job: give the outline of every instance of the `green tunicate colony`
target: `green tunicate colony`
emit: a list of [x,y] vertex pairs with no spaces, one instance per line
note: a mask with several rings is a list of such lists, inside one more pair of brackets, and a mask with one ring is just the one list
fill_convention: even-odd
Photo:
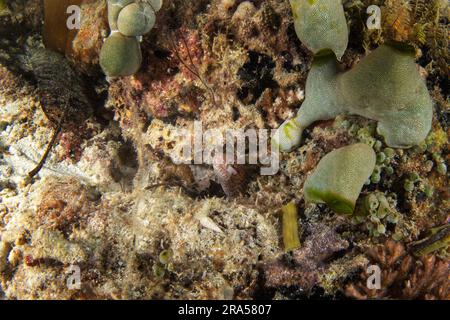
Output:
[[142,55],[139,41],[141,37],[151,31],[155,24],[156,18],[156,13],[162,8],[162,0],[150,0],[138,2],[131,0],[108,0],[108,20],[111,30],[111,34],[105,41],[100,53],[100,64],[105,74],[109,77],[116,77],[134,75],[139,69],[142,62]]
[[[296,32],[299,38],[315,55],[305,88],[306,98],[296,116],[282,124],[273,137],[272,144],[275,150],[290,151],[298,147],[301,142],[303,130],[316,121],[332,119],[342,115],[356,115],[377,121],[372,133],[368,133],[373,128],[360,128],[356,125],[347,128],[351,134],[357,136],[361,143],[336,150],[325,156],[305,183],[304,190],[306,202],[325,203],[337,213],[349,214],[354,212],[356,202],[364,184],[379,183],[383,169],[389,177],[394,171],[390,164],[397,152],[391,148],[410,148],[424,141],[431,129],[432,119],[432,101],[424,81],[415,62],[414,51],[409,47],[400,43],[385,44],[376,49],[351,70],[344,72],[336,59],[340,60],[348,45],[348,29],[341,0],[290,0],[293,13]],[[375,131],[384,138],[387,148],[382,149],[384,143],[374,138]],[[409,190],[415,186],[406,180],[405,189]],[[383,225],[377,225],[379,235],[383,233]]]

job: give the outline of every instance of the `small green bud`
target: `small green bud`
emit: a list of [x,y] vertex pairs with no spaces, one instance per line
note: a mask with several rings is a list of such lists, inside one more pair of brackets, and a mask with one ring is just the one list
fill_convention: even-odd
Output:
[[399,219],[398,215],[396,213],[392,213],[387,216],[387,220],[388,222],[393,224],[397,224]]
[[347,130],[347,128],[348,130],[350,126],[350,122],[348,120],[344,120],[340,123],[340,127]]
[[385,160],[386,159],[386,155],[382,152],[379,152],[377,155],[377,162],[378,164],[382,164]]
[[442,160],[441,155],[437,153],[433,153],[432,156],[433,159],[437,162],[442,162]]
[[370,221],[376,224],[378,224],[382,221],[379,220],[381,219],[379,218],[375,215],[370,215],[369,218]]
[[411,173],[410,176],[410,180],[414,182],[416,182],[420,180],[420,177],[417,173],[413,172],[415,173]]
[[377,166],[374,167],[373,174],[380,174],[381,172],[381,167],[377,165]]
[[427,185],[428,186],[425,186],[424,192],[427,198],[431,198],[433,196],[434,192],[433,188],[432,187]]
[[395,232],[397,233],[394,233],[392,237],[394,239],[392,240],[399,241],[403,238],[403,235],[399,232]]
[[390,212],[389,207],[381,206],[380,207],[377,211],[377,216],[381,219],[385,218],[389,212]]
[[436,168],[438,173],[442,175],[445,175],[447,172],[447,167],[445,163],[444,162],[440,162],[437,166],[437,168]]
[[380,182],[381,181],[381,177],[380,173],[373,173],[371,176],[371,182],[376,184]]
[[426,142],[424,141],[422,142],[418,145],[415,148],[417,153],[423,153],[427,150],[427,146],[428,147]]
[[380,150],[382,146],[382,142],[378,140],[377,139],[374,145],[374,149],[377,151],[378,151]]
[[350,127],[349,132],[352,136],[356,136],[357,135],[360,128],[359,127],[357,124],[354,124]]
[[366,210],[369,211],[375,211],[379,206],[379,201],[376,195],[372,193],[371,193],[365,197],[364,200],[364,205]]
[[425,167],[428,173],[429,172],[430,172],[434,166],[434,162],[431,160],[427,160],[425,163]]
[[382,224],[378,224],[377,228],[377,232],[380,234],[385,234],[386,230],[385,226]]

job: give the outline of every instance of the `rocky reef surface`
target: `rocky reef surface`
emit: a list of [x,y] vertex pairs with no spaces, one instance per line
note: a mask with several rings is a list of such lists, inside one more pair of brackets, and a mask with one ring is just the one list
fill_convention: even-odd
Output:
[[[191,132],[199,120],[205,129],[275,129],[294,115],[305,99],[306,80],[313,61],[313,54],[297,37],[289,0],[164,0],[152,30],[143,36],[140,45],[142,59],[139,71],[130,76],[106,78],[98,61],[104,40],[110,35],[107,2],[99,0],[57,1],[20,0],[0,2],[0,297],[7,299],[253,299],[358,298],[449,299],[449,164],[448,2],[437,0],[344,0],[343,7],[350,32],[348,48],[342,58],[342,69],[350,69],[378,46],[392,40],[413,44],[415,57],[433,102],[432,128],[424,142],[409,149],[390,148],[376,131],[376,121],[353,115],[340,115],[333,120],[319,121],[304,130],[302,146],[281,155],[279,173],[264,177],[254,165],[241,165],[226,169],[207,165],[175,164],[173,157],[178,137],[173,133],[180,128]],[[376,167],[360,193],[354,215],[339,215],[323,204],[305,203],[303,185],[327,153],[354,143],[368,144],[376,154]],[[282,207],[292,201],[296,204],[300,247],[285,253],[283,243]],[[72,3],[81,7],[80,30],[60,33],[46,26],[60,24],[43,10],[65,10]],[[382,29],[366,29],[366,8],[374,3],[382,8]],[[382,291],[366,288],[367,266],[377,264],[382,270]],[[39,162],[53,136],[55,141],[42,168],[34,176],[29,175]],[[74,265],[80,270],[80,287],[67,287]]]

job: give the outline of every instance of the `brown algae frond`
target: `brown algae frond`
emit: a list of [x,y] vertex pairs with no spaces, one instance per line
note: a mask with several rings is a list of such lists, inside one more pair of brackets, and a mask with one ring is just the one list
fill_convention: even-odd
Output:
[[352,217],[352,223],[357,224],[363,223],[367,228],[370,235],[376,238],[386,234],[388,231],[387,225],[391,224],[395,226],[395,230],[393,231],[393,240],[402,238],[401,226],[402,222],[402,216],[395,208],[395,200],[379,191],[375,191],[366,195],[361,199],[359,199],[355,213]]
[[391,147],[402,148],[407,148],[418,144],[424,140],[431,129],[432,117],[432,101],[426,86],[425,82],[422,78],[414,61],[414,56],[410,51],[398,46],[382,45],[359,63],[355,68],[343,73],[339,72],[338,66],[333,56],[316,57],[306,83],[306,98],[296,117],[285,122],[279,129],[274,138],[274,143],[279,144],[281,151],[289,151],[296,147],[300,144],[303,130],[316,121],[332,119],[341,114],[348,114],[357,115],[378,121],[377,132],[384,137],[387,145]]
[[285,251],[288,252],[296,249],[300,247],[300,241],[298,231],[298,216],[297,207],[294,201],[293,201],[282,207],[281,212],[282,210],[282,226],[283,240]]
[[352,214],[355,208],[355,205],[364,184],[373,172],[376,161],[376,155],[372,148],[365,144],[359,143],[335,150],[325,156],[319,163],[312,175],[307,178],[304,187],[304,193],[306,202],[313,203],[325,203],[335,212],[341,214]]

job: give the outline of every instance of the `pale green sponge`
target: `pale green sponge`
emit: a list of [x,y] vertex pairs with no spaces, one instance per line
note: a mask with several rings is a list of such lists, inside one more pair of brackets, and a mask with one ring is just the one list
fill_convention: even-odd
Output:
[[294,18],[294,22],[296,33],[303,44],[315,54],[328,49],[333,51],[340,61],[348,45],[348,37],[349,33],[347,25],[344,11],[341,0],[290,0],[291,5]]
[[117,24],[119,32],[126,36],[140,36],[145,34],[151,31],[155,24],[156,20],[156,16],[153,8],[149,4],[143,3],[132,3],[121,10],[118,17]]
[[108,16],[108,20],[110,27],[111,30],[117,30],[118,26],[117,27],[117,22],[120,11],[126,6],[132,3],[134,1],[132,0],[108,0],[107,3]]
[[419,67],[415,62],[414,51],[406,47],[385,46],[380,47],[367,57],[364,61],[348,72],[343,74],[339,79],[340,104],[346,107],[349,113],[355,114],[379,121],[378,126],[378,133],[384,137],[388,145],[392,147],[405,148],[418,144],[424,140],[431,129],[433,104],[426,85],[419,72]]
[[105,74],[110,77],[128,76],[134,74],[139,70],[142,60],[142,56],[140,46],[136,37],[126,37],[119,33],[114,33],[104,41],[100,54],[100,64]]
[[378,133],[384,137],[387,145],[399,148],[407,148],[418,144],[424,140],[431,129],[433,104],[425,83],[421,77],[412,52],[404,47],[383,45],[366,57],[352,70],[345,72],[341,72],[333,56],[316,57],[306,83],[306,98],[296,117],[285,122],[278,130],[273,139],[273,143],[278,145],[282,151],[289,151],[298,146],[301,141],[302,131],[315,121],[332,119],[341,114],[347,114],[358,115],[378,121]]
[[376,155],[373,149],[365,144],[359,143],[335,150],[323,157],[312,174],[307,179],[304,186],[304,191],[305,201],[311,203],[325,203],[335,212],[341,214],[352,214],[355,208],[355,205],[364,184],[373,172],[376,162]]

